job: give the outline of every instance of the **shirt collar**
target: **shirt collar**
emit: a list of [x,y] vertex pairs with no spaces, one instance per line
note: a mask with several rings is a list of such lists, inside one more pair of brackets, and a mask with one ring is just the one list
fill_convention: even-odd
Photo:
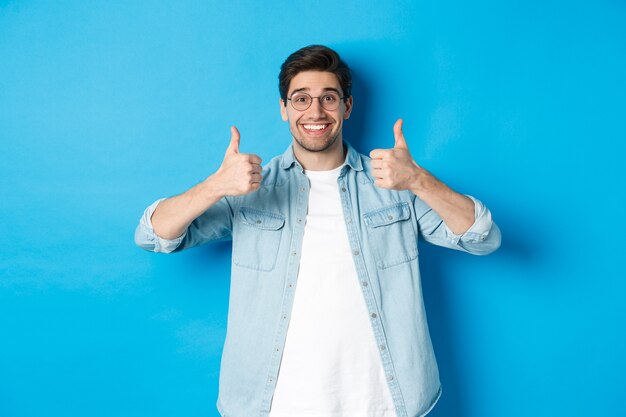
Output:
[[[347,153],[345,161],[345,165],[350,166],[353,170],[358,171],[362,171],[363,167],[361,159],[358,153],[347,141],[343,141],[344,146],[347,148]],[[281,156],[280,168],[287,169],[291,168],[295,164],[300,165],[296,159],[293,150],[293,144],[291,144]]]

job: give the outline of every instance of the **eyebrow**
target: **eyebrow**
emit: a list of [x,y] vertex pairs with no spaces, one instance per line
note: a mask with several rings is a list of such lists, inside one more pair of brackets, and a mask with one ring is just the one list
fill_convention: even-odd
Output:
[[[337,93],[337,94],[341,96],[342,95],[341,91],[335,88],[331,87],[327,87],[322,89],[322,91],[326,92],[329,91],[333,91]],[[305,91],[305,92],[310,91],[310,88],[308,87],[303,87],[305,88],[300,88],[292,91],[290,95],[288,96],[290,96],[298,92]]]

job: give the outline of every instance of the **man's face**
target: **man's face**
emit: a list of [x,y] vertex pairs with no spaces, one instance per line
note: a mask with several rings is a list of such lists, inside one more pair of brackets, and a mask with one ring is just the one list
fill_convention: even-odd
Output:
[[[349,118],[352,107],[352,96],[339,102],[337,109],[330,111],[323,108],[317,98],[313,99],[309,108],[302,111],[297,111],[289,101],[286,106],[281,98],[280,103],[282,120],[289,122],[289,127],[294,140],[294,146],[298,146],[302,151],[316,152],[332,151],[342,147],[342,128],[343,120]],[[342,98],[344,93],[335,74],[330,72],[312,71],[299,72],[291,81],[287,95],[290,99],[295,92],[304,92],[313,97],[319,97],[329,92],[336,91]]]

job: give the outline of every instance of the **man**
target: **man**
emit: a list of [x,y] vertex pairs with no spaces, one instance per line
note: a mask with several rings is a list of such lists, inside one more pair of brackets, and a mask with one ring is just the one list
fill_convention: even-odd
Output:
[[181,195],[157,201],[145,211],[136,232],[136,244],[154,252],[169,252],[216,240],[233,239],[231,290],[227,334],[222,358],[218,409],[223,416],[320,417],[413,417],[427,414],[441,394],[437,367],[427,327],[418,268],[418,237],[435,244],[477,254],[487,254],[499,248],[501,234],[482,202],[453,191],[412,160],[402,130],[402,119],[394,124],[395,148],[373,150],[369,158],[356,152],[342,137],[343,121],[349,118],[353,104],[350,69],[332,49],[314,45],[297,50],[283,63],[279,77],[280,109],[283,120],[288,122],[293,144],[262,168],[259,156],[239,152],[240,134],[233,126],[231,140],[219,170]]

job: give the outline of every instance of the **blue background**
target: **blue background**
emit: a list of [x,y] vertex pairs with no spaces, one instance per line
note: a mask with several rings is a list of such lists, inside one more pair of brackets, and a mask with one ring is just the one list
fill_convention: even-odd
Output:
[[140,251],[133,243],[133,231],[144,208],[155,199],[184,191],[216,170],[228,143],[231,123],[241,129],[241,151],[259,154],[265,161],[287,148],[290,136],[279,115],[277,81],[279,66],[289,53],[307,44],[324,43],[336,49],[353,68],[355,108],[344,135],[361,151],[393,146],[392,124],[399,116],[405,119],[405,134],[415,160],[455,189],[481,198],[490,208],[504,235],[501,250],[488,257],[475,257],[422,244],[421,255],[427,310],[445,392],[432,417],[540,416],[623,416],[626,365],[624,242],[625,221],[624,166],[626,131],[626,3],[617,0],[581,1],[374,1],[366,2],[297,1],[193,2],[0,1],[0,416],[215,416],[220,353],[225,334],[231,245],[222,243],[167,256]]

